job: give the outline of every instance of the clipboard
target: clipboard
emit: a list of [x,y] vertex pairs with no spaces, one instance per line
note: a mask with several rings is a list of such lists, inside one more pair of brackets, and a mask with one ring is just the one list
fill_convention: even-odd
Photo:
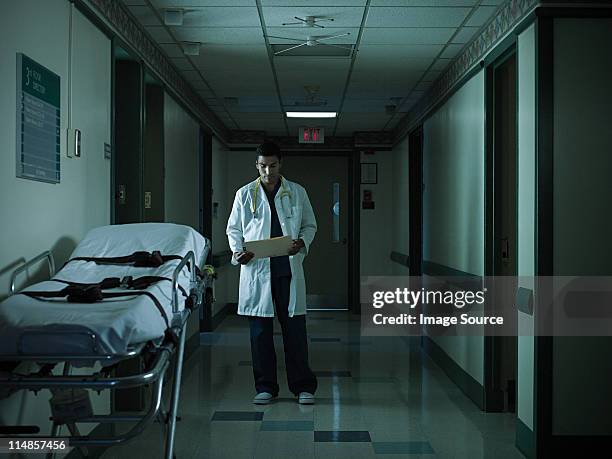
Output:
[[289,236],[282,236],[269,239],[245,242],[246,251],[254,253],[254,259],[282,256],[287,256],[289,250],[293,244],[293,239]]

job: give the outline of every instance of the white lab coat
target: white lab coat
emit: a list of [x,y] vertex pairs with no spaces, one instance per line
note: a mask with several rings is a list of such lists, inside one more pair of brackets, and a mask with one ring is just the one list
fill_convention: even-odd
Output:
[[[306,295],[305,280],[302,263],[315,236],[317,225],[313,210],[304,187],[296,183],[282,178],[283,182],[275,197],[275,205],[283,234],[296,239],[302,238],[306,246],[289,258],[292,275],[290,286],[290,299],[288,309],[289,317],[306,314]],[[271,213],[263,183],[257,193],[255,216],[253,212],[254,191],[257,186],[257,179],[239,189],[236,193],[226,231],[232,252],[241,252],[246,241],[269,239],[271,230]],[[246,265],[241,265],[239,291],[238,314],[247,316],[274,317],[274,309],[271,291],[270,258],[251,259]],[[232,256],[232,264],[239,264]]]

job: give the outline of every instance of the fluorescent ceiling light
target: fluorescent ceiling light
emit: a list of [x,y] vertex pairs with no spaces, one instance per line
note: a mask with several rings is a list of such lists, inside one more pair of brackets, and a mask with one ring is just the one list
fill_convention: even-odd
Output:
[[289,118],[335,118],[337,114],[336,112],[286,112],[286,116]]

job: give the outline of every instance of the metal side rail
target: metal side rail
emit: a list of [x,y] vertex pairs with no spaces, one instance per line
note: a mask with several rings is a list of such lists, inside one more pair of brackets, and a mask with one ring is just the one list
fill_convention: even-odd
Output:
[[[127,432],[109,437],[76,436],[72,435],[67,437],[71,446],[78,447],[96,446],[109,447],[131,440],[143,432],[147,426],[155,417],[167,423],[166,436],[165,459],[171,459],[173,455],[174,437],[175,433],[185,341],[186,326],[190,311],[186,309],[183,313],[184,321],[179,329],[173,329],[179,338],[178,345],[168,342],[157,348],[149,369],[137,375],[105,378],[99,375],[69,375],[70,362],[65,362],[63,374],[55,376],[13,375],[0,379],[0,386],[19,390],[26,389],[32,390],[51,389],[89,389],[97,391],[138,387],[152,384],[151,399],[147,411],[141,414],[116,415],[118,414],[86,416],[67,420],[51,418],[53,422],[51,437],[57,436],[60,425],[73,425],[83,423],[107,423],[136,422]],[[161,416],[163,389],[166,373],[175,354],[176,360],[169,412]],[[43,435],[34,436],[28,435],[28,439],[49,438]]]

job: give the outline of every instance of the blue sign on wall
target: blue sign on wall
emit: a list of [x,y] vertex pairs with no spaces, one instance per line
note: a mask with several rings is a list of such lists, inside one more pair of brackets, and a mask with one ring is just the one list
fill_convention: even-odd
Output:
[[17,116],[16,173],[17,177],[55,183],[60,183],[60,77],[21,53],[17,53]]

